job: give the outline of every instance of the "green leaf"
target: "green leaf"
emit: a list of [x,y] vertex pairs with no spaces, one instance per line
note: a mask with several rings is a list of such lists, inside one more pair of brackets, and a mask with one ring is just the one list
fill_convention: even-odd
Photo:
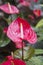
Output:
[[7,18],[3,17],[4,20],[9,24],[18,17],[17,16],[16,14],[12,15],[11,15]]
[[38,41],[36,42],[39,42],[43,40],[43,37],[38,37]]
[[43,40],[43,27],[39,27],[41,28],[34,28],[35,32],[36,32],[38,37],[38,41],[36,42],[39,42]]
[[36,50],[32,47],[30,47],[29,50],[29,58],[28,56],[29,59],[34,55],[35,51]]
[[0,64],[6,60],[0,53]]
[[4,28],[0,27],[0,47],[3,47],[7,45],[10,41],[8,37],[3,33],[3,29]]
[[13,14],[9,16],[8,19],[9,20],[8,23],[9,24],[14,20],[17,18],[17,14]]
[[43,7],[43,4],[40,4],[41,7]]
[[[34,48],[30,47],[24,47],[24,60],[28,60],[29,59],[34,55],[34,50],[35,52]],[[14,57],[19,58],[23,59],[22,58],[22,49],[20,49],[14,52]]]
[[43,49],[36,49],[35,52],[35,54],[43,54]]
[[32,57],[30,60],[26,61],[26,65],[43,65],[43,56],[38,56],[36,57]]
[[42,27],[43,25],[43,19],[41,19],[36,26],[36,28]]

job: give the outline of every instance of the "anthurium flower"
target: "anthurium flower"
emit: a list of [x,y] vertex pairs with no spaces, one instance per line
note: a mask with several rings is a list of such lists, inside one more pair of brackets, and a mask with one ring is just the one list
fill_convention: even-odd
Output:
[[23,6],[30,6],[30,2],[23,0],[25,1],[23,1],[19,3]]
[[10,56],[11,57],[7,57],[9,58],[4,62],[0,65],[25,65],[27,64],[23,61],[19,59],[14,59]]
[[36,10],[38,9],[34,10],[33,9],[33,13],[38,17],[41,16],[41,10]]
[[[18,45],[18,42],[19,44],[22,43],[22,40],[27,40],[30,44],[34,44],[37,41],[37,36],[36,33],[33,30],[29,23],[23,19],[19,17],[10,24],[7,31],[7,35],[13,42],[16,42],[16,45]],[[20,25],[22,23],[22,26],[23,26],[23,33],[22,33],[23,34],[23,38],[21,37],[21,28],[20,28]],[[20,42],[20,43],[19,42]]]
[[19,11],[17,7],[9,4],[8,2],[7,4],[1,5],[0,8],[1,10],[8,14],[15,14],[19,13]]

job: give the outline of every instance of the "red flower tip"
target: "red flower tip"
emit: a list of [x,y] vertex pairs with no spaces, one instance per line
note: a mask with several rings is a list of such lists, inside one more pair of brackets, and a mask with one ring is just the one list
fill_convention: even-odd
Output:
[[7,4],[1,5],[0,8],[1,10],[8,14],[18,14],[19,12],[18,8],[16,6],[10,5],[9,3]]
[[33,12],[36,16],[40,17],[38,16],[41,16],[41,10],[34,10]]
[[3,34],[4,32],[6,35],[8,28],[6,26],[3,30]]

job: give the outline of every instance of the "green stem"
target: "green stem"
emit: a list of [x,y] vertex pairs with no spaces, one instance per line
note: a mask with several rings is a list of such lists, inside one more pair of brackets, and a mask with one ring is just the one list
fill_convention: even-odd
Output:
[[22,40],[22,60],[24,60],[24,51],[23,44],[24,42]]

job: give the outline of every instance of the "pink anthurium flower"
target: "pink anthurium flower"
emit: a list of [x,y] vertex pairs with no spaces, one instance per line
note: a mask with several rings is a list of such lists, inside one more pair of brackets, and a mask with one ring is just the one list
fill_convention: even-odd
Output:
[[19,59],[13,59],[10,55],[7,60],[0,65],[25,65],[27,64],[23,61]]
[[41,16],[41,10],[33,10],[33,12],[37,17]]
[[19,12],[18,8],[16,6],[10,5],[8,2],[7,4],[1,5],[0,8],[1,10],[8,14],[18,14]]
[[[34,44],[37,41],[37,36],[36,33],[33,30],[29,23],[23,19],[19,17],[10,24],[7,31],[7,35],[13,42],[16,42],[16,45],[18,45],[18,42],[19,44],[22,43],[22,40],[27,40],[30,44]],[[22,26],[21,26],[21,23],[22,23]],[[22,31],[22,34],[21,31]],[[22,26],[24,26],[22,27]],[[22,30],[23,29],[23,30]],[[22,36],[21,36],[22,35]],[[20,42],[20,43],[19,42]]]
[[26,1],[23,1],[19,3],[23,6],[30,6],[30,2]]

